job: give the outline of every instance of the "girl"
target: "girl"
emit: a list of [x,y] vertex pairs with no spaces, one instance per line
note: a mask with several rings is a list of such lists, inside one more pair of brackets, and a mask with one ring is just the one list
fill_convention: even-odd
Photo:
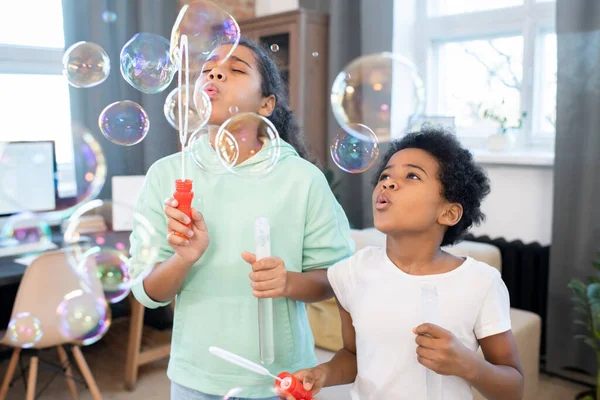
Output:
[[[372,199],[375,227],[387,235],[386,248],[368,247],[328,269],[328,276],[338,301],[342,324],[344,346],[331,360],[312,369],[300,371],[295,375],[304,382],[305,388],[317,393],[322,387],[354,382],[351,391],[351,399],[427,399],[426,368],[440,375],[444,400],[471,399],[471,385],[488,399],[521,399],[523,394],[523,376],[511,328],[508,292],[499,272],[492,267],[469,257],[459,258],[444,251],[440,247],[455,244],[473,224],[478,224],[484,217],[480,209],[481,200],[489,193],[488,180],[482,171],[475,165],[469,152],[461,147],[454,135],[435,128],[408,135],[399,141],[393,142],[376,177]],[[424,285],[436,288],[438,299],[436,307],[435,296],[426,299],[438,310],[440,324],[424,323],[423,313],[430,307],[422,306]],[[485,359],[475,353],[480,345]]]
[[[305,159],[307,155],[298,126],[287,104],[282,79],[275,64],[260,46],[243,39],[227,59],[231,44],[220,45],[209,55],[199,78],[212,102],[212,113],[209,124],[218,126],[231,116],[229,109],[236,106],[239,112],[253,112],[269,118],[279,132],[282,142],[280,159],[272,171],[261,179],[248,179],[232,174],[208,174],[188,160],[186,168],[193,183],[196,198],[202,198],[201,209],[193,209],[191,230],[184,225],[190,222],[177,208],[178,204],[173,198],[163,199],[173,193],[175,180],[180,179],[180,154],[171,155],[156,162],[148,171],[143,189],[138,200],[137,211],[146,217],[165,239],[159,246],[159,261],[143,282],[131,289],[136,298],[149,309],[167,305],[176,297],[171,356],[167,373],[172,382],[172,399],[220,399],[233,387],[242,387],[247,398],[273,398],[273,379],[257,375],[217,358],[208,351],[210,346],[221,347],[260,364],[257,313],[257,298],[273,298],[275,361],[269,368],[272,372],[291,371],[316,365],[313,337],[309,326],[304,303],[321,301],[333,296],[326,274],[327,267],[353,254],[354,246],[349,235],[349,223],[320,170]],[[270,218],[272,257],[255,261],[254,222],[257,217]],[[237,168],[251,168],[261,157],[260,149],[254,156],[246,147],[259,143],[257,136],[240,143],[240,155],[249,155],[249,159],[239,158]],[[131,236],[131,253],[134,261],[140,241],[135,226]],[[203,160],[215,155],[208,146],[198,146]]]

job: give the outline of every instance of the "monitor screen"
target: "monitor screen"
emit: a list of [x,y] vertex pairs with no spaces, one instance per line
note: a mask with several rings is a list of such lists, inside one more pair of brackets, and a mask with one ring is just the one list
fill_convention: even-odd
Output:
[[56,166],[54,142],[50,141],[37,141],[33,142],[11,142],[6,145],[0,155],[0,217],[27,211],[34,212],[51,211],[55,209],[57,195]]

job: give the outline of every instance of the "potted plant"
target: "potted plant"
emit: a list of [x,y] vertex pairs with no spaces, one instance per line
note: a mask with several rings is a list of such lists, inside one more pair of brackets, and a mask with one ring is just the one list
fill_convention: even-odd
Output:
[[[585,328],[585,332],[574,337],[581,340],[587,345],[593,349],[596,355],[597,365],[596,386],[595,390],[583,392],[578,395],[576,399],[587,400],[600,400],[600,276],[591,276],[587,278],[587,282],[577,279],[572,279],[568,285],[573,294],[572,299],[574,310],[579,317],[573,322]],[[600,252],[598,252],[598,258],[592,263],[596,271],[600,272]]]
[[[513,146],[516,139],[512,133],[517,132],[522,128],[523,122],[527,115],[525,111],[522,112],[516,123],[511,125],[508,118],[497,108],[489,108],[484,111],[483,118],[488,119],[498,124],[499,127],[496,133],[489,136],[488,141],[489,149],[492,151],[504,151],[508,150]],[[504,100],[503,99],[500,106],[504,106]]]

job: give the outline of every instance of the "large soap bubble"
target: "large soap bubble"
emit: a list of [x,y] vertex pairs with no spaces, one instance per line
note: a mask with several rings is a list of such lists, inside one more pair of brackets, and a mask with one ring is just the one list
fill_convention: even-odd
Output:
[[218,43],[226,42],[233,44],[227,57],[232,54],[240,39],[240,29],[236,20],[228,13],[210,1],[197,0],[183,6],[180,11],[172,30],[170,45],[171,58],[178,68],[181,64],[180,48],[182,35],[188,36],[189,56],[189,72],[200,72],[207,56]]
[[[422,115],[425,105],[425,91],[423,81],[417,68],[411,61],[397,54],[385,52],[360,57],[349,63],[337,76],[332,86],[331,101],[333,113],[339,124],[347,131],[351,131],[351,125],[356,124],[368,127],[374,132],[379,141],[384,141],[403,135],[411,125],[411,121]],[[357,132],[357,137],[362,133]]]

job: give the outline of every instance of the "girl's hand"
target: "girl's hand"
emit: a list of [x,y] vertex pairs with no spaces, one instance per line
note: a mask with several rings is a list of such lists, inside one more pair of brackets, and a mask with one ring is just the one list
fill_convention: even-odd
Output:
[[253,290],[252,294],[256,297],[261,298],[277,298],[286,296],[287,282],[287,272],[283,260],[277,257],[267,257],[257,261],[254,254],[247,252],[242,252],[242,258],[252,266],[252,271],[249,276],[251,280],[251,286]]
[[461,343],[451,332],[433,324],[425,323],[412,330],[417,335],[415,340],[418,345],[416,350],[419,363],[439,374],[464,377],[469,374],[473,358],[476,354]]
[[[303,386],[306,391],[312,390],[312,396],[318,394],[325,384],[328,373],[328,368],[326,364],[322,364],[310,369],[301,370],[292,374],[303,383]],[[279,393],[280,398],[288,400],[297,400],[292,396]]]
[[[207,227],[203,217],[197,210],[192,208],[192,220],[191,229],[186,226],[190,222],[188,218],[184,213],[177,209],[178,203],[174,198],[167,198],[165,202],[164,212],[168,218],[167,227],[167,240],[169,244],[184,261],[192,265],[201,257],[208,247],[210,242]],[[188,239],[183,238],[175,234],[175,232],[185,235]]]

